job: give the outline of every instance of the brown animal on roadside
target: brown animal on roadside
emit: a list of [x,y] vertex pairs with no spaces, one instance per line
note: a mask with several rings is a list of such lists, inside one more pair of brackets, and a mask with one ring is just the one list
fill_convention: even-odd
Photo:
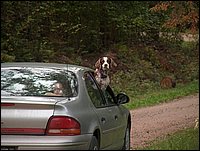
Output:
[[160,82],[161,89],[162,88],[175,88],[176,86],[176,81],[170,77],[164,77]]

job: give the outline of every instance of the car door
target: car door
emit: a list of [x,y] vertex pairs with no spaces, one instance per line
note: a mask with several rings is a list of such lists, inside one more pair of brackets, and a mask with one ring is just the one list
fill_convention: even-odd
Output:
[[115,139],[115,131],[116,133],[115,127],[114,129],[116,123],[114,120],[112,113],[111,113],[112,111],[107,105],[105,98],[103,96],[102,92],[99,87],[94,78],[88,71],[84,76],[88,93],[94,106],[93,108],[97,116],[101,129],[101,147],[104,148],[108,149],[112,149],[113,143],[113,139]]
[[114,119],[114,125],[113,129],[115,130],[115,136],[113,140],[113,146],[115,146],[117,148],[121,147],[123,145],[123,141],[125,133],[125,130],[127,125],[126,116],[123,110],[120,106],[116,104],[115,95],[110,86],[109,85],[104,93],[103,93],[107,104],[107,108],[108,108],[111,114],[111,118]]

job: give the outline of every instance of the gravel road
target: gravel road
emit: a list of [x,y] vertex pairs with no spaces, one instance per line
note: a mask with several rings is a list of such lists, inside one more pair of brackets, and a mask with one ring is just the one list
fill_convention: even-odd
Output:
[[179,130],[189,127],[194,127],[195,125],[195,119],[200,116],[199,115],[199,94],[195,94],[195,95],[188,96],[173,100],[173,101],[168,103],[164,103],[159,105],[132,110],[131,111],[132,120],[131,135],[131,149],[135,149],[138,147],[142,147],[147,145],[152,141],[160,137],[167,136],[165,135],[171,134]]

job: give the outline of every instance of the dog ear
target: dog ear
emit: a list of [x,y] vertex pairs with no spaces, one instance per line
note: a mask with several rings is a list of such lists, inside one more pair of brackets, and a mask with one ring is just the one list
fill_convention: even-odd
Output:
[[100,61],[101,58],[100,58],[96,61],[95,66],[95,68],[99,69],[101,64]]
[[111,57],[111,68],[117,67],[117,65],[113,59]]

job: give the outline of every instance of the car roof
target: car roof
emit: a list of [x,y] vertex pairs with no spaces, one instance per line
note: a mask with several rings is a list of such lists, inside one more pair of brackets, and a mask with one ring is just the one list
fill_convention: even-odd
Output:
[[4,62],[6,63],[1,63],[1,68],[10,67],[29,67],[40,68],[38,67],[42,68],[40,67],[45,68],[53,68],[62,69],[66,69],[70,71],[75,72],[82,70],[89,70],[93,71],[93,69],[91,69],[91,68],[78,65],[73,64],[69,64],[55,63],[50,63],[34,62]]

